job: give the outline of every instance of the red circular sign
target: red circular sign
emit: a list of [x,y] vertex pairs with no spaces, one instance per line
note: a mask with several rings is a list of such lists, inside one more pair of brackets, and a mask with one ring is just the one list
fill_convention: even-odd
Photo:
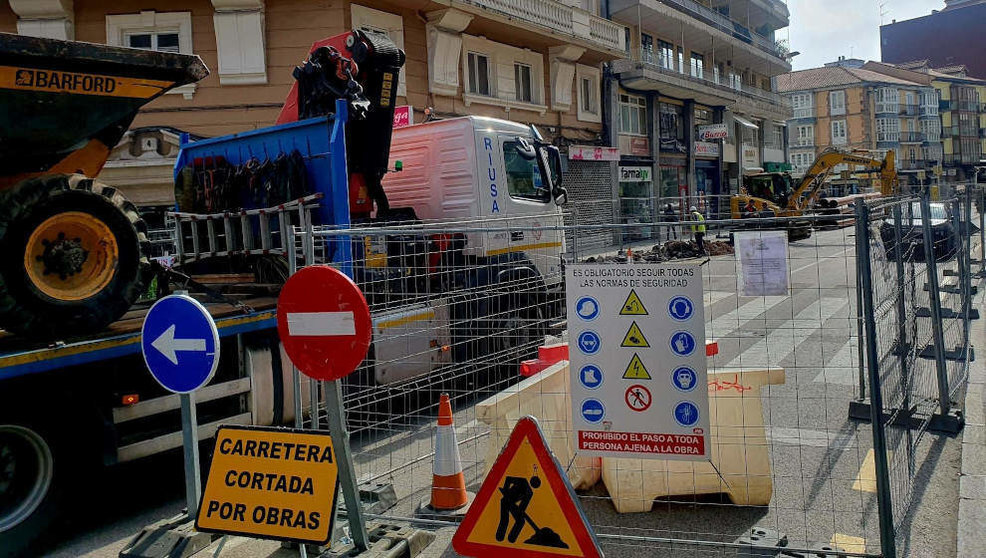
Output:
[[318,380],[338,380],[352,373],[365,358],[371,341],[372,325],[368,305],[358,286],[347,276],[335,268],[322,265],[304,267],[290,277],[281,290],[277,307],[278,332],[287,354],[296,367],[308,377]]
[[638,384],[630,386],[625,393],[625,401],[631,410],[639,412],[645,411],[651,406],[652,398],[650,391],[645,387]]

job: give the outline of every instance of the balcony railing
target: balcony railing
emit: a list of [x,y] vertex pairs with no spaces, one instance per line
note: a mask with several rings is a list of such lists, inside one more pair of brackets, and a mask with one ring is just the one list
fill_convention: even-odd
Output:
[[752,44],[761,50],[778,58],[783,58],[785,54],[774,41],[751,30],[739,23],[734,21],[718,12],[692,0],[658,0],[663,3],[689,15],[742,41]]
[[892,143],[899,143],[900,139],[900,133],[888,132],[890,133],[878,133],[877,138],[877,142]]
[[939,116],[939,107],[936,105],[921,105],[919,111],[920,109],[920,116]]
[[920,132],[900,132],[900,142],[913,143],[919,143],[925,140],[925,134]]
[[877,103],[875,108],[875,112],[879,114],[886,114],[891,113],[896,114],[900,111],[898,103]]
[[943,111],[948,110],[970,112],[978,112],[982,106],[978,103],[973,101],[962,100],[960,101],[954,100],[942,100],[940,103],[940,109]]
[[555,0],[459,0],[459,1],[531,23],[564,34],[592,41],[609,49],[624,50],[624,26],[581,10],[567,6]]
[[919,112],[919,106],[915,104],[914,105],[908,104],[899,104],[899,114],[906,116],[917,116]]
[[693,76],[689,72],[691,68],[685,68],[686,72],[680,72],[667,64],[651,51],[641,50],[638,54],[636,62],[642,63],[647,69],[680,79],[688,80],[698,85],[715,88],[719,92],[733,96],[738,96],[758,101],[763,101],[780,106],[784,110],[790,110],[790,99],[777,93],[760,89],[751,85],[743,85],[741,90],[730,85],[728,76],[719,76],[718,81],[712,72],[704,71],[702,77]]
[[791,147],[814,147],[814,143],[815,143],[813,138],[799,138],[791,141],[790,144]]

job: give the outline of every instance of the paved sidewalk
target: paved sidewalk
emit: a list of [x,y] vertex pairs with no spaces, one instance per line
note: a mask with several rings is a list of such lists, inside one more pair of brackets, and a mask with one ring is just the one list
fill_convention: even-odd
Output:
[[[986,351],[986,320],[980,319],[971,321],[970,334],[970,343],[978,349],[977,359],[970,364],[969,380],[965,402],[965,413],[966,423],[962,437],[962,454],[959,490],[959,509],[957,543],[957,558],[980,558],[986,548],[986,510]],[[985,313],[981,297],[977,306]]]

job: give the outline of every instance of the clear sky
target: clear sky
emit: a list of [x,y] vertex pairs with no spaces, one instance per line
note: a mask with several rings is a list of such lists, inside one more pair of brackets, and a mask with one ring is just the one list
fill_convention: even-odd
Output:
[[790,13],[790,27],[777,31],[777,38],[790,38],[791,51],[798,51],[802,54],[793,58],[792,63],[795,70],[818,67],[835,60],[840,56],[880,61],[879,27],[882,20],[885,25],[895,19],[899,21],[930,14],[932,10],[944,8],[944,0],[787,0]]

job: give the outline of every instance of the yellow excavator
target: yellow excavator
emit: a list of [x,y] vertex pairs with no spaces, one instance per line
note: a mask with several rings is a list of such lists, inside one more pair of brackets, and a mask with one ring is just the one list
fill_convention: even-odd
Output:
[[[826,179],[837,165],[846,164],[852,169],[859,167],[880,172],[881,194],[887,196],[895,194],[898,190],[898,177],[895,166],[894,151],[888,151],[882,161],[857,153],[852,153],[829,147],[817,157],[798,185],[794,188],[792,177],[787,173],[762,173],[745,177],[741,192],[731,197],[730,203],[732,219],[740,219],[754,217],[795,217],[805,215],[817,202]],[[791,241],[811,237],[811,224],[806,221],[788,221],[789,237]]]

